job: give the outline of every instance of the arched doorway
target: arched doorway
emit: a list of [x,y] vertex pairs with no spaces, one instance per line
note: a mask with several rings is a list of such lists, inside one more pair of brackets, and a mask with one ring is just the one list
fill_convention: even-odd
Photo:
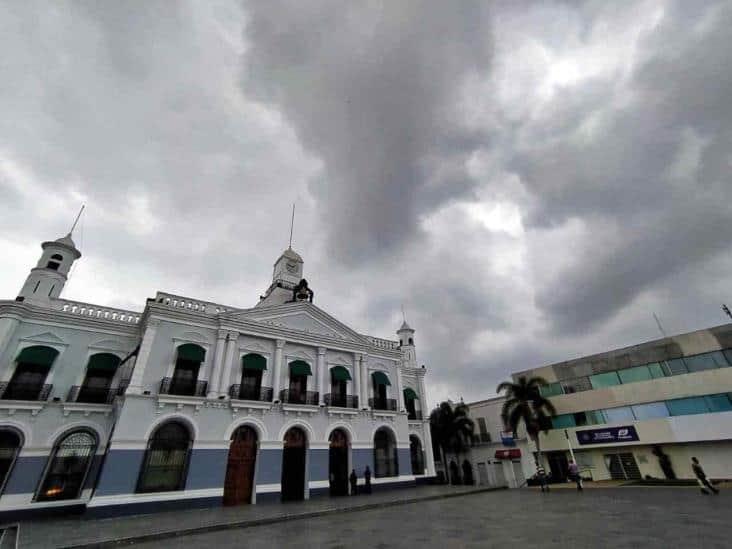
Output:
[[379,428],[374,435],[374,476],[377,478],[399,476],[397,449],[395,437],[392,431],[386,428]]
[[345,432],[341,429],[334,429],[329,438],[330,445],[329,450],[329,474],[330,496],[343,496],[348,495],[348,483],[349,447],[348,438]]
[[227,467],[224,488],[223,504],[229,506],[251,503],[254,481],[254,476],[257,453],[257,432],[249,426],[241,426],[233,433],[229,450]]
[[286,433],[284,437],[284,443],[282,469],[281,484],[281,495],[282,501],[299,501],[304,499],[305,491],[305,476],[306,460],[307,438],[303,430],[297,427],[292,427]]
[[410,435],[410,453],[412,472],[415,475],[424,475],[424,457],[421,442],[417,436]]

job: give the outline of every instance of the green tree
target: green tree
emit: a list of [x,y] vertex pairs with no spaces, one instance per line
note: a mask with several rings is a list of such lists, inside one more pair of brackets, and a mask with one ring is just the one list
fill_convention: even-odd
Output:
[[547,432],[551,425],[551,417],[557,414],[553,404],[541,395],[540,388],[548,384],[542,377],[534,377],[528,378],[521,376],[514,382],[507,381],[499,384],[496,390],[498,394],[505,393],[506,399],[502,409],[501,417],[506,428],[511,430],[516,438],[520,423],[524,424],[527,434],[535,444],[537,451],[535,457],[535,462],[540,464],[541,452],[539,436],[541,432]]
[[447,460],[447,453],[452,452],[456,457],[465,452],[474,439],[474,421],[468,417],[469,409],[464,403],[460,403],[453,407],[450,402],[444,401],[431,412],[429,420],[433,440],[440,450],[440,457],[449,483],[450,475]]

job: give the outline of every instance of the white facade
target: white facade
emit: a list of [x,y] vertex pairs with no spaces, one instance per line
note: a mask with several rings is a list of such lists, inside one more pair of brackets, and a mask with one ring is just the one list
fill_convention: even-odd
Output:
[[[419,411],[428,408],[424,384],[425,368],[417,366],[412,329],[405,343],[360,334],[313,305],[312,290],[302,285],[303,261],[291,248],[285,251],[275,264],[272,283],[256,307],[244,309],[158,292],[139,313],[65,300],[59,297],[71,265],[80,255],[70,236],[43,244],[43,254],[15,301],[0,301],[0,434],[21,441],[6,470],[0,497],[0,512],[34,511],[60,506],[80,506],[110,514],[162,503],[220,504],[230,472],[229,449],[238,427],[247,425],[256,435],[256,457],[250,501],[281,494],[285,480],[284,442],[293,426],[305,437],[303,498],[329,488],[333,481],[331,442],[335,429],[347,438],[348,473],[355,468],[362,485],[364,468],[370,467],[374,486],[411,483],[434,475],[429,427]],[[182,470],[182,483],[176,490],[141,490],[154,447],[151,437],[170,421],[191,435]],[[54,500],[48,478],[65,435],[81,429],[94,456],[84,470],[80,489],[72,496]],[[375,449],[375,440],[385,435],[389,440],[386,476],[378,476],[381,456]],[[424,470],[413,471],[414,453],[421,446]],[[100,388],[89,386],[92,382],[103,385],[102,402],[81,402],[81,394],[99,401]],[[343,395],[334,393],[337,374],[343,378]],[[29,380],[44,388],[28,397]],[[159,470],[157,480],[171,473]],[[257,369],[262,380],[250,375]],[[105,366],[117,370],[100,373]]]

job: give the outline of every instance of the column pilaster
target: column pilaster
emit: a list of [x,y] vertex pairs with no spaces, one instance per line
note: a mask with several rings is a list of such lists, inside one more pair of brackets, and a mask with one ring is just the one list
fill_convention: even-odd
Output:
[[[0,350],[4,350],[8,345],[19,322],[18,318],[9,317],[0,319]],[[12,376],[12,372],[14,361],[11,359],[7,364],[0,378],[3,381],[9,381]]]
[[317,350],[317,368],[318,380],[319,402],[319,406],[324,406],[325,373],[326,365],[325,354],[326,356],[326,348],[320,346]]
[[224,354],[224,361],[221,370],[221,377],[219,381],[219,389],[218,391],[220,395],[228,395],[229,384],[231,379],[231,372],[233,364],[233,356],[237,346],[239,333],[237,332],[228,332],[227,337],[226,350]]
[[279,400],[279,396],[281,384],[281,375],[283,355],[283,348],[285,344],[285,340],[277,338],[274,359],[274,367],[272,383],[273,389],[273,401]]
[[148,362],[154,341],[157,329],[160,323],[159,319],[149,319],[146,326],[131,379],[126,392],[130,394],[141,394],[143,390],[142,383],[145,369]]
[[207,393],[208,398],[214,399],[218,397],[220,382],[222,365],[224,356],[227,331],[223,330],[218,330],[217,335],[217,340],[214,353],[214,365],[209,380],[208,392]]
[[357,409],[361,409],[364,405],[363,398],[361,391],[361,371],[359,361],[359,356],[356,354],[354,354],[353,359],[353,393],[357,398],[359,400]]
[[368,398],[369,394],[368,387],[368,374],[367,370],[368,354],[362,354],[359,358],[360,365],[361,379],[361,388],[363,395],[362,409],[370,409]]
[[396,374],[397,406],[397,411],[401,412],[405,411],[403,388],[401,370],[401,363],[397,363],[396,368]]

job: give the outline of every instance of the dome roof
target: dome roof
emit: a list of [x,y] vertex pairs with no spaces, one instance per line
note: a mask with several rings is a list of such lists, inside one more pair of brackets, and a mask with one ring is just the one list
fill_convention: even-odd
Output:
[[401,326],[399,330],[400,331],[408,330],[409,331],[415,331],[407,324],[406,319]]
[[61,238],[55,240],[55,242],[69,246],[73,248],[76,248],[75,244],[71,237],[70,233],[65,236]]
[[296,252],[289,247],[285,250],[282,255],[283,256],[296,261],[303,262],[303,260],[301,256]]

